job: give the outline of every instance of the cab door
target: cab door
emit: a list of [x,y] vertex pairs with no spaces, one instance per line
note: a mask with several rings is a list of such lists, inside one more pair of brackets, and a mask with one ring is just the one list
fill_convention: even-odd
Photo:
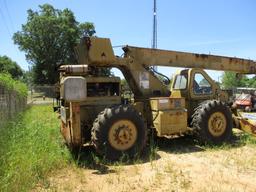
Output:
[[200,103],[206,100],[211,100],[215,98],[217,89],[215,82],[211,79],[205,71],[200,69],[191,69],[189,75],[189,85],[190,105],[190,114],[193,114],[194,110],[199,104]]
[[189,83],[188,74],[189,69],[184,69],[186,70],[181,70],[176,73],[173,79],[171,87],[171,97],[176,98],[184,97],[187,101],[189,94],[188,87]]

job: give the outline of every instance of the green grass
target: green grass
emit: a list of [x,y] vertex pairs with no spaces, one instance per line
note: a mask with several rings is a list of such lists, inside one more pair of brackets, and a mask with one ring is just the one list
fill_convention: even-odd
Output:
[[4,127],[0,127],[0,191],[27,191],[39,183],[47,186],[47,175],[51,172],[55,170],[66,166],[73,162],[72,157],[66,147],[62,143],[62,139],[59,130],[59,121],[56,114],[53,113],[50,106],[34,106],[29,109],[17,117],[16,120],[10,122]]
[[248,133],[239,131],[240,132],[234,131],[233,130],[233,134],[231,138],[226,142],[220,145],[209,144],[201,145],[201,147],[205,150],[213,150],[211,151],[220,150],[226,150],[231,149],[233,148],[247,145],[256,146],[256,137]]
[[241,142],[248,145],[256,145],[256,137],[247,133],[243,133],[240,137]]
[[19,81],[13,79],[10,74],[6,73],[0,73],[0,84],[8,89],[8,90],[12,90],[17,92],[19,96],[26,97],[27,95],[28,90],[26,85],[23,83]]

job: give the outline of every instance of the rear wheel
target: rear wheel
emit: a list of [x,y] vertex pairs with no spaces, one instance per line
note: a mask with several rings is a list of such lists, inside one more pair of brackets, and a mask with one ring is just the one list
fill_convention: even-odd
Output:
[[228,140],[230,137],[232,133],[232,117],[231,112],[228,107],[221,102],[219,101],[213,100],[215,101],[208,101],[201,104],[196,109],[194,114],[192,118],[192,127],[196,132],[197,135],[200,142],[205,143],[220,144]]
[[109,159],[114,160],[118,159],[125,154],[131,157],[138,153],[140,153],[145,145],[146,141],[146,132],[142,118],[139,115],[131,106],[119,106],[115,107],[106,109],[98,115],[94,122],[92,130],[92,142],[97,152],[105,156]]

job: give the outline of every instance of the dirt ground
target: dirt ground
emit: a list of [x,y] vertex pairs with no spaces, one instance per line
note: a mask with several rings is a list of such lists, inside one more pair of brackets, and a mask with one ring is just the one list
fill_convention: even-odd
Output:
[[87,156],[92,153],[85,151],[82,156],[79,165],[74,165],[50,174],[49,178],[42,184],[38,185],[35,191],[107,191],[111,192],[130,191],[200,191],[204,192],[211,191],[220,191],[241,191],[256,192],[256,146],[249,144],[233,144],[222,147],[200,147],[189,138],[171,139],[163,139],[159,141],[153,157],[149,151],[146,157],[129,163],[113,163],[109,164],[103,163],[94,159],[95,163],[89,165]]

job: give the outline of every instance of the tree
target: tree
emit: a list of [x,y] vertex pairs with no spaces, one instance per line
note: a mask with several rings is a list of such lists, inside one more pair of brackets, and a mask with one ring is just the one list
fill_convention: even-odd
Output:
[[56,9],[49,4],[39,5],[40,11],[34,11],[30,9],[27,11],[28,15],[26,24],[22,25],[22,30],[15,33],[13,37],[14,43],[19,45],[19,50],[25,51],[28,62],[32,65],[33,79],[34,83],[39,84],[54,84],[58,81],[57,67],[62,64],[70,63],[74,64],[77,63],[74,48],[78,40],[85,35],[89,35],[91,36],[95,34],[95,28],[93,23],[81,23],[77,22],[73,13],[71,10],[67,9],[62,10]]
[[123,91],[130,91],[130,88],[127,81],[125,80],[127,79],[121,79],[121,84]]
[[254,75],[253,77],[249,78],[246,76],[242,79],[242,84],[243,82],[244,87],[249,87],[256,88],[256,76]]
[[94,24],[90,22],[85,22],[87,23],[82,23],[79,25],[80,31],[80,32],[84,37],[88,36],[92,36],[96,33],[95,29]]
[[223,87],[228,88],[232,88],[241,86],[241,84],[242,84],[240,79],[238,77],[237,79],[236,73],[232,72],[224,72],[223,76],[222,77],[222,83]]
[[23,75],[22,82],[26,84],[27,86],[31,87],[33,83],[33,75],[32,71],[25,71]]
[[256,75],[253,75],[255,76],[249,78],[248,76],[244,75],[243,75],[239,77],[233,72],[225,72],[223,76],[222,77],[222,83],[223,87],[227,88],[240,87],[247,87],[256,88]]
[[23,72],[19,65],[15,62],[10,59],[9,57],[5,56],[0,56],[0,72],[5,72],[9,73],[12,77],[12,78],[16,79],[16,80],[21,78],[23,76]]

